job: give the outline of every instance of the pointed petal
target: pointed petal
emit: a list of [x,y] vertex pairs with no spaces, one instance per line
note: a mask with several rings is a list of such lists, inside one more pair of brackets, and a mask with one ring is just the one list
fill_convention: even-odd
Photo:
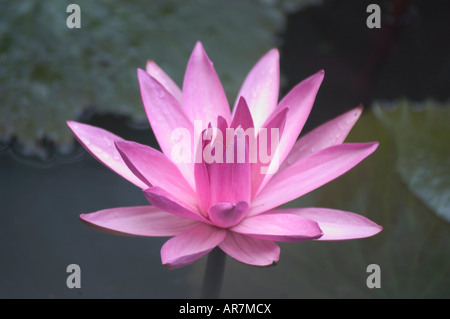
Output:
[[[280,102],[276,112],[272,116],[272,118],[285,109],[289,109],[289,113],[286,119],[286,123],[284,128],[283,133],[280,137],[279,146],[280,149],[279,160],[280,165],[283,162],[291,150],[297,139],[309,115],[318,91],[324,77],[324,72],[323,70],[304,80],[292,89]],[[268,181],[267,176],[265,182]]]
[[257,239],[229,231],[228,231],[225,239],[219,246],[223,251],[231,257],[241,262],[256,266],[269,266],[278,262],[280,253],[280,247],[272,241]]
[[210,185],[208,168],[203,155],[203,151],[205,147],[209,142],[208,140],[204,140],[203,137],[206,131],[204,129],[198,138],[197,145],[195,149],[199,154],[195,155],[194,171],[194,175],[196,188],[196,194],[197,194],[199,210],[203,216],[207,216],[208,209],[210,205]]
[[73,121],[68,121],[67,124],[77,139],[92,156],[112,170],[142,189],[147,188],[146,184],[139,179],[128,167],[119,154],[114,144],[115,141],[123,141],[123,139],[103,129],[89,125],[75,122]]
[[258,194],[274,175],[289,153],[296,141],[309,115],[319,88],[324,77],[324,72],[323,70],[304,80],[292,89],[281,101],[278,107],[266,121],[263,127],[270,127],[272,122],[284,112],[289,111],[289,113],[285,120],[284,128],[282,134],[280,133],[276,154],[272,156],[271,162],[267,166],[267,173],[258,175],[258,172],[253,171],[253,195]]
[[155,207],[149,206],[138,206],[134,207],[126,207],[107,209],[93,213],[80,215],[80,219],[87,224],[94,228],[110,234],[132,236],[175,236],[195,226],[197,222],[190,219],[183,218],[163,211]]
[[316,222],[308,219],[288,214],[259,214],[261,215],[246,218],[237,225],[231,228],[231,231],[259,239],[287,242],[295,242],[316,239],[323,235],[322,231]]
[[373,236],[381,231],[382,227],[371,221],[365,217],[354,213],[326,208],[296,208],[292,209],[279,209],[271,211],[271,213],[276,212],[286,214],[292,214],[315,221],[318,223],[324,234],[324,235],[317,240],[344,240],[362,238]]
[[183,201],[195,206],[197,201],[196,195],[193,190],[183,177],[176,165],[169,160],[164,154],[148,146],[134,142],[124,141],[118,141],[116,144],[118,150],[123,159],[133,173],[137,176],[149,186],[157,186],[164,189],[168,192],[174,194]]
[[224,90],[217,74],[201,43],[197,42],[189,61],[187,67],[183,84],[183,108],[193,124],[195,120],[202,120],[202,129],[205,129],[209,123],[216,123],[218,115],[222,116],[230,124],[231,118],[230,110]]
[[228,128],[228,123],[226,121],[222,116],[218,116],[217,121],[217,129],[221,132],[223,137],[225,137],[227,126]]
[[[156,80],[143,70],[138,69],[138,77],[142,99],[146,113],[156,138],[163,152],[167,157],[175,162],[172,158],[172,150],[173,146],[172,135],[177,130],[184,129],[189,131],[192,137],[193,132],[193,128],[192,124],[183,111],[180,105],[172,95]],[[177,165],[190,185],[194,188],[193,166],[192,163],[181,163]]]
[[251,70],[247,76],[241,88],[236,101],[234,109],[236,113],[240,97],[244,97],[251,112],[255,128],[259,128],[275,109],[278,101],[279,83],[279,51],[276,49],[272,49],[261,58]]
[[161,252],[161,257],[163,265],[170,269],[174,269],[182,267],[192,263],[208,253],[222,242],[226,235],[226,230],[202,224],[200,224],[169,240],[163,245]]
[[321,125],[300,138],[294,145],[291,151],[280,168],[280,171],[291,165],[297,161],[311,154],[331,146],[342,144],[350,131],[362,113],[362,106],[359,106]]
[[197,212],[197,209],[184,202],[173,196],[163,189],[156,187],[151,187],[143,191],[145,196],[151,204],[169,213],[171,213],[181,217],[195,220],[210,224],[211,222],[205,219],[201,214]]
[[210,199],[210,187],[208,171],[207,167],[204,161],[200,163],[194,163],[194,174],[196,183],[197,195],[199,206],[200,212],[205,216],[207,215],[207,211],[209,207]]
[[249,203],[242,201],[235,204],[229,203],[220,203],[210,207],[208,214],[212,222],[217,226],[222,228],[226,228],[231,227],[235,225],[241,221],[245,216],[249,208]]
[[244,97],[240,97],[237,103],[230,127],[236,129],[240,126],[241,127],[245,130],[249,128],[254,128],[254,125],[251,113],[248,107],[248,105]]
[[280,163],[280,140],[283,135],[284,130],[287,119],[288,109],[284,108],[268,121],[263,126],[259,131],[257,139],[257,150],[258,148],[257,161],[252,166],[252,196],[255,196],[261,188],[265,186],[272,176],[272,175],[278,171],[278,167]]
[[182,94],[181,90],[175,82],[153,61],[149,60],[146,65],[146,72],[160,83],[181,105],[182,103]]
[[330,147],[300,160],[291,166],[275,175],[260,193],[254,199],[248,215],[251,216],[271,209],[301,196],[323,185],[345,173],[375,151],[378,146],[378,142],[365,143],[343,144]]

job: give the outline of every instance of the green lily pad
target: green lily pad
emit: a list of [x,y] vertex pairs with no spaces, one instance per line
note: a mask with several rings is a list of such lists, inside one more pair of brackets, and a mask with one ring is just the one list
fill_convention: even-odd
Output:
[[450,135],[450,103],[441,105],[431,100],[421,104],[414,104],[403,100],[396,103],[378,103],[374,105],[374,113],[386,128],[396,145],[397,153],[397,159],[396,170],[412,192],[429,207],[440,216],[450,222],[450,149],[448,145],[448,139]]
[[43,140],[66,146],[74,140],[65,123],[66,120],[79,118],[86,109],[129,116],[138,121],[145,121],[136,76],[136,69],[145,67],[147,59],[154,60],[181,85],[187,61],[196,41],[201,40],[214,63],[232,104],[245,75],[256,61],[268,50],[276,44],[276,35],[284,28],[286,11],[292,11],[320,1],[308,0],[249,1],[229,0],[208,1],[204,0],[185,1],[169,0],[112,2],[104,0],[95,1],[79,0],[78,4],[81,10],[81,28],[68,29],[66,22],[69,13],[65,10],[72,1],[3,1],[0,13],[0,84],[0,141],[8,141],[15,137],[27,153],[46,155],[42,145]]

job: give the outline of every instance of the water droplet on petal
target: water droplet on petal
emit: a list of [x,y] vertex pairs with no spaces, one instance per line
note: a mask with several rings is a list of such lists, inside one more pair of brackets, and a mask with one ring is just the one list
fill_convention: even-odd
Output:
[[112,146],[112,142],[109,138],[105,137],[104,138],[107,146],[110,147]]
[[91,151],[98,155],[101,155],[102,154],[102,150],[98,147],[94,145],[91,147]]
[[119,153],[117,152],[119,151],[114,151],[113,154],[113,158],[114,160],[119,161],[120,159],[121,158]]

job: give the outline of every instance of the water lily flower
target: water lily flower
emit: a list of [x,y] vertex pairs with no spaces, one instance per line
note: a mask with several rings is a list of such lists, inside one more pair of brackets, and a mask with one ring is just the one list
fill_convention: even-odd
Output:
[[[149,60],[145,70],[138,69],[137,73],[144,108],[161,150],[123,139],[116,135],[100,128],[72,121],[67,122],[77,139],[95,158],[120,175],[142,189],[151,205],[145,206],[111,208],[80,216],[81,220],[92,227],[108,233],[135,236],[171,236],[161,248],[162,263],[169,268],[178,268],[192,263],[208,253],[217,246],[234,259],[254,266],[267,266],[279,261],[280,249],[276,242],[299,242],[309,240],[343,240],[370,237],[381,231],[381,226],[358,214],[329,208],[278,208],[283,204],[293,200],[329,182],[347,172],[373,152],[378,146],[378,142],[358,143],[344,143],[344,139],[363,111],[358,107],[345,113],[298,138],[310,112],[325,72],[320,71],[298,84],[279,102],[279,51],[273,48],[259,60],[246,77],[231,112],[224,90],[217,74],[201,43],[197,42],[186,68],[182,91],[175,83],[155,62]],[[258,138],[263,129],[278,129],[280,134],[276,142],[277,166],[271,173],[261,174],[262,161],[250,162],[247,155],[243,162],[174,161],[172,152],[175,143],[172,132],[180,128],[192,134],[190,160],[199,151],[213,145],[213,137],[205,141],[204,137],[208,129],[254,129]],[[223,150],[235,149],[241,140],[249,151],[248,135],[235,134],[231,143],[214,144]],[[198,119],[202,123],[199,141],[195,140],[195,123]]]

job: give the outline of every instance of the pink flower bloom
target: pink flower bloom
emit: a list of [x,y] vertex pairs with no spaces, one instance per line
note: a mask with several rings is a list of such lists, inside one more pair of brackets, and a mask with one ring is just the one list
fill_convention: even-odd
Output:
[[[152,60],[147,63],[146,71],[138,69],[138,78],[144,107],[162,152],[147,146],[125,140],[103,129],[71,121],[67,122],[80,143],[96,158],[111,169],[142,189],[151,206],[125,207],[108,209],[80,216],[81,220],[93,227],[109,233],[136,236],[171,236],[161,249],[162,264],[170,268],[178,268],[192,263],[218,246],[231,257],[247,264],[259,266],[271,265],[279,260],[280,248],[275,242],[298,242],[308,240],[343,240],[367,237],[377,234],[383,228],[364,217],[350,212],[324,208],[297,208],[281,209],[277,207],[310,192],[345,173],[373,152],[379,143],[342,143],[362,112],[362,108],[358,107],[320,126],[297,140],[311,109],[324,75],[322,70],[298,84],[278,104],[279,76],[279,52],[274,48],[258,61],[246,78],[231,113],[222,85],[201,43],[197,43],[188,63],[182,90]],[[171,138],[174,130],[182,128],[194,136],[194,120],[202,120],[204,130],[208,127],[224,128],[254,128],[258,130],[275,128],[280,131],[277,151],[280,165],[274,174],[262,174],[260,169],[263,163],[259,160],[255,163],[248,160],[234,163],[174,162],[171,155],[174,142]],[[217,144],[225,150],[242,142],[249,151],[249,143],[244,135],[236,134],[233,143]],[[193,141],[191,145],[194,154],[196,149],[202,151],[214,141]]]

